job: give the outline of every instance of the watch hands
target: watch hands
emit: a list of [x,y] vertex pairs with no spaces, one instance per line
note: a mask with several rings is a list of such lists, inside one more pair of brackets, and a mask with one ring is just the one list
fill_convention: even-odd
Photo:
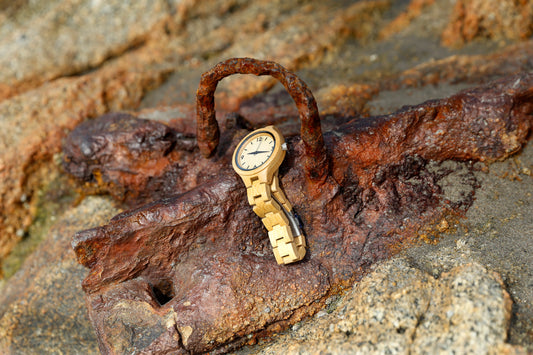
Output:
[[[255,152],[256,152],[256,154],[259,149],[263,141],[264,140],[260,140],[259,142],[259,146],[258,144],[257,148]],[[262,138],[257,138],[260,139]]]
[[270,153],[270,151],[253,151],[255,152],[246,153],[249,155],[255,155],[265,153]]

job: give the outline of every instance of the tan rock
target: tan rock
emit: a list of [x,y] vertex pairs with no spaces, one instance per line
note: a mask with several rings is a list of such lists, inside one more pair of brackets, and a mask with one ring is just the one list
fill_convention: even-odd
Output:
[[[173,38],[169,45],[178,53],[184,56],[209,57],[205,62],[199,61],[196,66],[200,65],[206,70],[219,60],[234,57],[251,57],[276,61],[291,71],[317,64],[329,51],[333,51],[348,39],[353,37],[364,40],[375,31],[374,23],[390,6],[390,2],[385,0],[373,1],[359,1],[353,4],[340,6],[331,6],[327,3],[313,2],[302,5],[292,1],[284,2],[283,6],[272,7],[270,1],[259,0],[242,7],[230,14],[226,14],[224,26],[220,26],[220,19],[215,20],[208,17],[203,22],[188,22],[185,31],[186,35]],[[224,79],[217,91],[217,102],[219,108],[235,111],[242,101],[270,88],[277,83],[275,79],[263,77],[237,76]],[[212,9],[205,14],[212,16],[218,12]]]
[[505,344],[511,311],[511,300],[504,288],[500,277],[477,263],[465,264],[454,268],[437,279],[424,272],[412,267],[403,259],[397,258],[382,264],[364,278],[346,295],[331,301],[328,309],[317,314],[312,322],[304,322],[293,330],[278,337],[271,343],[257,349],[243,349],[239,354],[276,354],[280,353],[293,354],[382,354],[386,353],[401,354],[433,354],[443,352],[489,354],[504,349],[509,353],[525,354],[524,349]]
[[46,354],[55,353],[70,353],[99,354],[95,335],[88,318],[81,284],[81,280],[86,271],[76,261],[70,245],[70,236],[81,226],[89,228],[103,223],[118,212],[112,205],[110,200],[100,197],[91,197],[86,199],[78,206],[60,217],[55,225],[50,231],[44,243],[47,247],[39,250],[30,256],[25,265],[0,292],[0,353],[8,355],[34,353]]
[[33,87],[48,80],[82,71],[99,66],[108,58],[121,54],[126,50],[146,41],[153,34],[155,28],[162,27],[164,22],[169,20],[171,11],[166,1],[139,1],[129,3],[118,0],[104,1],[90,1],[82,0],[60,1],[48,1],[30,2],[13,13],[0,13],[0,68],[0,80],[6,92],[9,87],[11,94],[27,87]]
[[[331,9],[318,2],[286,1],[272,6],[270,1],[241,2],[232,0],[210,1],[188,0],[168,3],[177,9],[173,15],[160,0],[148,4],[144,1],[118,14],[124,7],[114,1],[69,1],[48,0],[39,2],[13,1],[5,12],[0,12],[0,52],[14,55],[0,60],[10,81],[0,80],[0,98],[12,97],[0,105],[0,259],[25,232],[35,212],[34,194],[49,176],[50,169],[58,169],[51,163],[66,132],[83,120],[106,112],[134,108],[149,89],[159,84],[170,71],[175,70],[165,61],[170,57],[174,66],[179,67],[182,86],[170,87],[176,98],[190,95],[185,102],[192,103],[201,67],[231,55],[269,55],[294,70],[315,65],[328,55],[331,65],[355,66],[361,63],[347,56],[339,57],[340,45],[346,39],[362,39],[376,29],[378,15],[388,8],[385,2],[363,1],[346,8]],[[65,344],[81,344],[80,353],[96,353],[95,338],[88,328],[77,282],[85,276],[85,271],[71,265],[70,259],[59,266],[53,259],[71,251],[66,242],[60,250],[45,243],[40,253],[49,263],[28,261],[28,265],[0,293],[0,353],[9,353],[8,346],[16,353],[25,353],[34,348],[39,353],[68,349]],[[529,41],[496,52],[492,55],[456,56],[423,63],[429,59],[421,55],[422,65],[405,72],[389,86],[382,84],[381,89],[398,90],[402,85],[416,87],[448,81],[463,83],[474,81],[486,82],[490,77],[530,70],[533,44]],[[477,30],[473,39],[520,39],[519,34],[531,34],[531,9],[519,1],[489,1],[485,3],[507,6],[504,10],[514,19],[514,31],[506,19],[481,17],[489,10],[481,1],[459,1],[477,21],[466,24],[458,17],[450,25],[459,24],[449,36],[464,43],[472,32],[462,33],[465,24]],[[315,92],[328,113],[345,104],[363,110],[369,95],[374,95],[375,86],[358,84],[350,71],[345,77],[329,78],[330,72],[326,70],[317,75],[316,69],[312,75],[319,77],[320,91]],[[249,83],[237,81],[221,88],[232,95],[220,95],[219,99],[241,100],[269,87],[270,83],[257,82],[257,78],[250,78]],[[67,240],[74,231],[90,227],[84,223],[93,215],[85,203],[73,212],[81,214],[69,220],[65,232],[51,234],[49,241],[62,235]],[[379,48],[376,56],[373,48],[361,50],[376,59],[389,55],[404,64],[410,52]],[[521,349],[501,342],[489,349],[489,353],[520,353]],[[111,13],[96,12],[101,18],[81,19],[80,13],[91,17],[90,3],[100,10],[107,6],[115,6]],[[329,319],[338,300],[333,298],[328,309],[317,316],[318,320]],[[302,349],[304,342],[319,339],[302,337],[298,342],[287,345],[287,349]],[[74,296],[51,296],[52,288],[63,292],[71,288],[77,292]],[[79,73],[89,69],[95,72],[48,82],[52,78]],[[326,339],[350,340],[352,336],[341,332]],[[170,26],[174,36],[167,45],[164,25]],[[11,48],[29,41],[34,48],[21,47],[19,53]],[[399,90],[392,94],[398,101],[405,100],[406,94]],[[423,287],[436,282],[422,273],[428,284],[415,283]],[[39,30],[53,45],[37,39]],[[130,19],[122,17],[130,11],[147,11],[133,14]],[[411,4],[431,3],[431,0],[413,0]],[[101,24],[108,32],[93,28],[91,24]],[[400,291],[398,299],[413,300]],[[50,325],[61,323],[54,332],[50,333]],[[106,223],[95,216],[94,225]],[[431,15],[428,21],[443,22]],[[21,38],[27,30],[33,37]],[[378,67],[379,72],[387,72],[388,68]],[[435,58],[443,58],[442,53],[436,53]],[[413,279],[412,270],[405,277]],[[447,297],[454,295],[448,287]],[[234,108],[236,101],[226,103]],[[414,26],[413,32],[420,31],[420,27]],[[496,25],[487,31],[486,25]],[[437,0],[435,4],[449,3]],[[113,42],[104,42],[108,36]],[[25,11],[24,4],[32,7]],[[448,341],[445,336],[438,341]],[[64,32],[70,26],[71,33]]]
[[406,28],[410,24],[412,20],[418,17],[423,13],[427,6],[429,6],[435,3],[435,0],[411,0],[406,10],[402,12],[392,21],[380,30],[379,36],[382,40]]
[[459,0],[455,4],[450,22],[442,34],[442,40],[445,45],[450,46],[460,46],[475,39],[482,38],[518,40],[528,38],[533,32],[533,3],[529,1],[499,0]]
[[21,235],[17,235],[17,231],[25,232],[32,220],[32,196],[46,181],[48,175],[41,167],[49,166],[53,156],[60,151],[61,141],[65,134],[83,120],[100,115],[110,110],[114,111],[135,107],[140,101],[145,91],[162,81],[171,68],[156,62],[163,55],[160,50],[147,46],[122,57],[118,60],[105,65],[102,69],[86,76],[60,79],[0,102],[0,121],[2,125],[0,132],[0,209],[4,212],[0,216],[0,231],[4,231],[0,236],[0,259],[8,253]]

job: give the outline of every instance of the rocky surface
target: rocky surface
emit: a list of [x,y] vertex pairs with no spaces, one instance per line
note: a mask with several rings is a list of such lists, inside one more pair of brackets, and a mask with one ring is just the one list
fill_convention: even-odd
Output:
[[528,1],[522,2],[500,1],[478,1],[480,0],[468,1],[460,0],[455,3],[450,23],[448,25],[442,34],[443,43],[447,45],[459,46],[478,38],[490,38],[494,40],[511,39],[522,39],[529,38],[533,32],[533,4]]
[[[376,267],[346,295],[331,298],[326,302],[327,306],[310,320],[297,323],[291,330],[272,337],[271,341],[245,348],[239,354],[274,354],[286,348],[290,354],[307,353],[382,353],[389,350],[395,353],[432,353],[455,350],[460,353],[493,354],[526,354],[531,349],[532,309],[533,296],[531,287],[533,258],[531,252],[531,206],[533,202],[531,168],[533,164],[533,144],[530,143],[523,152],[510,162],[493,163],[488,171],[476,173],[476,178],[482,182],[476,193],[476,200],[463,220],[440,220],[432,230],[431,241],[421,242],[401,252],[401,256]],[[450,194],[460,193],[460,185],[455,181],[448,186]],[[508,342],[525,346],[510,346]]]
[[327,307],[315,315],[313,320],[300,323],[292,327],[291,331],[279,336],[271,343],[241,350],[237,354],[305,354],[429,354],[443,352],[456,353],[495,354],[512,348],[505,342],[511,315],[511,299],[505,290],[501,279],[497,274],[489,272],[481,265],[474,263],[461,265],[441,274],[438,279],[410,265],[405,259],[394,259],[379,266],[345,295],[328,299]]
[[[126,50],[146,41],[150,35],[158,32],[157,27],[170,17],[171,9],[166,1],[146,1],[129,4],[119,1],[90,1],[76,0],[67,2],[59,1],[50,1],[34,3],[28,2],[16,10],[9,7],[0,15],[1,20],[0,33],[1,40],[0,45],[1,58],[0,65],[3,69],[0,78],[4,96],[10,96],[21,86],[38,85],[48,80],[79,73],[100,65],[108,58],[119,55]],[[10,6],[15,7],[16,3]]]
[[133,55],[127,55],[114,62],[104,65],[100,71],[79,77],[59,79],[0,102],[0,119],[2,123],[0,134],[0,205],[3,212],[0,218],[0,228],[3,232],[0,242],[0,256],[5,257],[13,247],[26,233],[35,215],[36,193],[48,183],[48,171],[53,164],[53,155],[60,152],[62,140],[66,132],[72,129],[83,120],[100,115],[110,110],[119,110],[137,105],[148,88],[162,81],[169,68],[153,63],[151,50],[143,48]]
[[95,332],[90,326],[80,281],[86,271],[77,262],[71,250],[70,236],[81,227],[89,228],[103,223],[118,212],[109,199],[98,197],[89,197],[78,206],[58,216],[55,225],[47,231],[46,248],[41,247],[26,260],[25,264],[3,289],[0,298],[0,352],[7,354],[44,353],[48,354],[63,351],[78,354],[99,354]]
[[[511,342],[527,344],[531,352],[533,316],[533,290],[532,286],[533,274],[533,256],[531,249],[533,234],[531,223],[533,200],[532,186],[533,182],[532,170],[533,166],[533,146],[530,142],[521,153],[507,161],[491,164],[487,172],[476,175],[481,186],[476,192],[476,201],[463,220],[458,221],[457,227],[444,234],[436,232],[437,243],[420,245],[414,248],[405,249],[404,253],[415,266],[435,276],[453,266],[468,262],[477,262],[500,274],[505,285],[513,301],[513,316],[509,334]],[[449,188],[455,189],[457,185],[451,183]]]
[[[329,168],[316,175],[302,161],[309,153],[305,150],[306,134],[289,142],[289,159],[280,175],[285,192],[294,205],[304,225],[309,246],[305,263],[275,269],[257,223],[241,224],[242,220],[253,220],[240,183],[229,170],[230,157],[242,134],[238,130],[222,132],[220,145],[212,159],[201,158],[198,152],[170,142],[178,136],[169,127],[124,115],[108,115],[80,125],[68,137],[65,152],[66,170],[87,180],[94,179],[94,171],[98,171],[102,180],[118,185],[135,195],[156,195],[163,185],[193,181],[187,192],[148,203],[137,197],[140,207],[117,216],[106,226],[78,232],[72,243],[79,261],[91,270],[83,285],[87,295],[91,317],[106,353],[119,352],[131,336],[130,327],[148,337],[129,346],[139,351],[183,348],[188,351],[200,352],[241,341],[243,335],[256,335],[266,327],[286,327],[315,309],[327,293],[359,278],[369,265],[386,257],[417,228],[448,211],[456,214],[470,206],[476,183],[468,168],[462,173],[457,166],[442,161],[453,159],[488,161],[503,157],[519,148],[529,132],[533,76],[518,75],[443,99],[403,109],[388,116],[351,120],[323,137],[328,152]],[[131,319],[117,318],[117,310],[127,302],[129,313],[139,313],[161,325],[156,332],[152,323],[133,325]],[[465,176],[453,182],[465,186],[458,195],[447,188],[453,171]],[[302,113],[302,132],[309,131],[307,113]],[[129,326],[123,329],[109,326],[124,322]],[[134,170],[135,181],[123,180]],[[162,302],[157,293],[164,293],[169,300]],[[146,185],[144,175],[154,182],[153,186]],[[123,161],[131,163],[134,168],[125,168]],[[160,165],[168,171],[158,175]],[[208,178],[207,171],[219,172]],[[265,307],[276,311],[263,313]],[[198,162],[187,168],[190,160]]]
[[[182,3],[164,2],[147,2],[123,8],[120,2],[73,1],[68,3],[50,1],[33,5],[15,2],[5,6],[1,31],[8,34],[0,39],[0,50],[11,55],[2,55],[6,69],[0,86],[0,117],[3,127],[0,138],[0,207],[4,212],[0,217],[0,228],[4,233],[0,241],[0,256],[5,257],[13,247],[26,233],[34,217],[34,193],[40,189],[47,175],[43,168],[59,150],[65,133],[82,121],[108,112],[135,108],[149,89],[159,85],[172,72],[177,73],[169,83],[179,80],[178,89],[173,86],[166,104],[192,104],[200,73],[218,60],[236,55],[265,56],[265,48],[276,48],[281,54],[269,53],[291,69],[318,59],[320,53],[340,42],[349,35],[352,21],[373,21],[373,14],[387,9],[386,2],[364,2],[345,7],[330,7],[318,2],[301,7],[297,1],[290,1],[279,7],[271,6],[269,1],[246,2],[218,1],[207,2],[187,1]],[[235,108],[237,103],[271,86],[272,82],[268,83],[238,79],[232,85],[230,98],[221,91],[221,107]],[[250,19],[255,19],[259,14],[270,15],[263,25],[250,25]],[[307,23],[312,19],[318,25],[309,27]],[[285,46],[280,46],[280,36],[284,38]],[[225,15],[224,27],[219,18]],[[321,25],[327,26],[331,31],[324,31]],[[259,36],[263,38],[261,44],[256,41]],[[148,98],[141,104],[147,106]],[[104,44],[102,34],[106,34]]]
[[[57,219],[72,207],[76,188],[67,183],[57,164],[62,140],[78,123],[111,111],[143,107],[141,116],[159,119],[182,131],[194,132],[188,124],[200,73],[229,56],[242,55],[271,58],[298,72],[315,93],[325,122],[335,128],[337,117],[389,113],[407,103],[416,104],[431,98],[441,98],[513,73],[532,71],[531,3],[507,0],[495,2],[457,1],[454,8],[447,0],[411,1],[310,2],[230,1],[139,2],[139,7],[122,8],[119,3],[91,1],[43,2],[0,2],[0,46],[4,70],[0,86],[0,252],[4,271],[21,262],[6,260],[5,255],[24,257],[23,245],[35,246],[34,237],[46,240],[12,279],[0,281],[3,295],[0,311],[3,353],[68,351],[84,353],[96,350],[91,327],[78,302],[83,298],[80,287],[46,287],[82,279],[85,273],[73,264],[67,246],[72,232],[91,226],[86,217],[102,208],[111,214],[94,223],[100,225],[112,214],[105,202],[82,202],[90,210],[72,220],[68,233],[48,234],[48,226],[56,224],[53,230],[63,230]],[[500,273],[513,302],[508,341],[531,348],[531,274],[527,266],[531,264],[530,206],[531,166],[527,162],[531,153],[527,151],[514,160],[491,166],[490,178],[476,176],[483,188],[475,193],[482,204],[468,210],[466,220],[474,223],[453,237],[440,237],[437,245],[430,244],[408,249],[409,269],[419,268],[434,276],[444,272],[459,272],[450,265],[476,262],[485,266],[475,280],[497,280],[492,271]],[[216,94],[221,119],[227,110],[237,110],[246,117],[296,117],[292,103],[272,81],[238,78],[223,82]],[[421,231],[420,238],[431,242],[455,223],[451,219]],[[52,235],[64,237],[64,252],[47,253]],[[457,199],[465,185],[448,178],[450,196]],[[81,187],[80,201],[87,194],[109,192],[99,186]],[[30,283],[29,270],[43,269],[36,283]],[[36,303],[33,288],[49,302]],[[296,134],[297,130],[290,120],[280,123]],[[67,319],[78,331],[60,325]],[[38,328],[32,326],[37,311],[40,316]],[[462,170],[460,163],[450,162],[450,168]],[[57,305],[59,299],[72,300],[72,304]],[[502,351],[521,350],[503,344]],[[59,185],[63,186],[61,193],[49,193]],[[271,87],[270,93],[253,96]],[[102,32],[110,40],[102,42]],[[456,258],[459,262],[439,262]],[[83,342],[74,336],[82,333]]]

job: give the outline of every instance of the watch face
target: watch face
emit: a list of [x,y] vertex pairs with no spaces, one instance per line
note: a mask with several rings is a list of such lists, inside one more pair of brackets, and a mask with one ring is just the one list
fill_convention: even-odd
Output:
[[262,132],[260,131],[250,136],[240,144],[238,151],[235,157],[236,163],[240,169],[249,171],[260,167],[272,156],[276,144],[274,136],[268,132]]

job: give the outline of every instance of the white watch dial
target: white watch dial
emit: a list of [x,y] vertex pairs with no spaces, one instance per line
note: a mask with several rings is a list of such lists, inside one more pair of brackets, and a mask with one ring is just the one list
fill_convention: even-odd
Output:
[[238,154],[236,156],[236,162],[240,169],[245,170],[253,170],[263,165],[272,155],[276,143],[274,138],[269,132],[258,132],[258,133],[249,137],[246,141],[242,142],[238,150]]

